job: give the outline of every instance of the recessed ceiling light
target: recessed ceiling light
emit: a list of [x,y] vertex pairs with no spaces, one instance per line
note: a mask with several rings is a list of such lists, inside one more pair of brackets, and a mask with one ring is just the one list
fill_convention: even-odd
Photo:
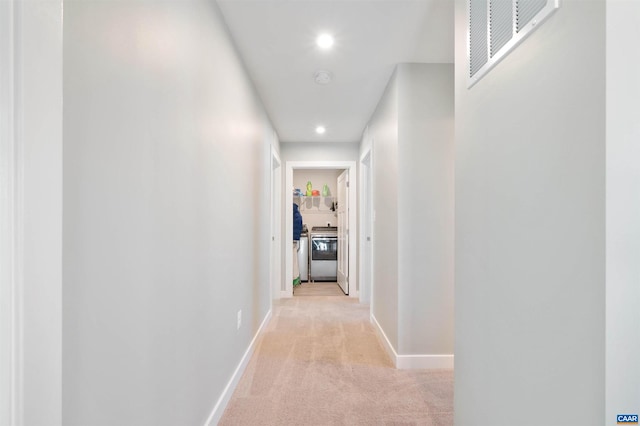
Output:
[[324,49],[328,49],[332,47],[334,43],[334,37],[329,34],[324,33],[324,34],[319,35],[316,40],[317,45],[321,48]]
[[315,130],[317,134],[323,135],[326,131],[326,128],[323,126],[317,126]]

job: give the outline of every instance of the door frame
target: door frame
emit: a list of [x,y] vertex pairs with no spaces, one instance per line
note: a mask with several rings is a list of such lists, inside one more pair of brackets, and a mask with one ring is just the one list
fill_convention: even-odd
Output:
[[270,211],[270,294],[270,301],[281,297],[282,275],[282,242],[281,221],[282,216],[281,212],[282,200],[282,164],[278,153],[274,146],[271,144],[270,167],[271,202]]
[[[357,260],[357,238],[358,234],[357,217],[357,161],[286,161],[286,169],[285,196],[283,197],[285,218],[285,229],[283,233],[283,241],[293,241],[293,209],[290,195],[293,187],[293,171],[303,169],[334,169],[347,170],[349,174],[349,215],[350,229],[348,241],[349,245],[349,297],[357,298],[359,293],[357,274],[358,267]],[[285,280],[281,289],[281,298],[293,297],[292,272],[292,257],[290,253],[291,247],[283,243],[285,263]]]
[[[373,273],[373,252],[374,248],[373,205],[373,149],[368,149],[360,157],[360,179],[361,184],[359,218],[360,252],[359,265],[361,273],[360,286],[360,302],[373,306],[373,284],[374,280]],[[366,241],[368,236],[371,241]],[[368,244],[369,250],[366,249]]]
[[[348,198],[350,191],[350,183],[348,170],[343,170],[337,178],[337,196],[336,200],[338,204],[336,209],[338,226],[337,239],[338,248],[337,261],[337,278],[338,284],[346,294],[350,294],[349,275],[348,267],[349,263],[348,255],[350,251],[349,243],[348,239],[349,231],[352,227],[348,217],[348,214],[345,219],[342,205],[345,204],[347,208],[347,212],[350,211],[349,206]],[[341,284],[341,276],[346,275],[341,273],[344,269],[340,270],[344,261],[347,263],[346,282]],[[340,229],[340,225],[342,221],[346,221],[347,227],[347,239]],[[344,258],[344,253],[340,253],[342,245],[346,242],[347,259]],[[346,194],[346,203],[342,203],[343,184],[344,186],[344,191]],[[357,223],[352,226],[357,232]],[[344,175],[344,182],[341,183],[343,177]]]
[[0,258],[0,401],[0,424],[23,424],[23,303],[23,265],[21,253],[23,213],[22,204],[22,144],[16,133],[16,122],[19,118],[16,103],[16,82],[18,78],[16,56],[16,4],[12,1],[0,2],[0,62],[5,66],[0,72]]

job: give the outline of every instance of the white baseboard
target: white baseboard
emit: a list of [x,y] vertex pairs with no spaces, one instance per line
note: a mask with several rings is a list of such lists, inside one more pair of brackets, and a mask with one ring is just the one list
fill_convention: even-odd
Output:
[[397,369],[454,369],[454,354],[439,355],[441,354],[433,355],[426,354],[416,355],[398,355],[392,344],[391,344],[384,331],[372,312],[370,318],[385,350],[391,358],[393,363]]
[[397,366],[397,354],[395,350],[384,332],[384,331],[378,322],[373,313],[370,314],[370,319],[373,325],[376,332],[382,343],[385,350],[391,359],[393,364]]
[[446,355],[398,355],[396,361],[396,367],[399,369],[454,369],[454,354]]
[[254,352],[257,339],[271,318],[272,314],[272,310],[269,310],[246,351],[230,380],[215,405],[204,426],[210,426],[217,425],[220,420],[229,401],[238,384],[238,383],[244,372],[250,359]]

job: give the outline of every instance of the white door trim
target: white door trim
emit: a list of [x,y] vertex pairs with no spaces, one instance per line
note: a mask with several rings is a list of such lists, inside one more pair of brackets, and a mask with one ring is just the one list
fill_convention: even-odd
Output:
[[[360,156],[360,170],[361,184],[359,218],[359,225],[360,245],[361,249],[359,270],[361,271],[360,277],[366,277],[366,281],[360,279],[360,286],[361,302],[373,306],[373,269],[372,265],[374,244],[373,243],[373,219],[372,215],[373,201],[373,176],[372,172],[373,168],[373,160],[372,149],[369,149]],[[369,259],[366,258],[366,246],[370,245]],[[368,236],[371,241],[366,241]],[[366,273],[364,272],[366,267]]]
[[[283,241],[293,241],[293,209],[291,199],[293,184],[293,169],[343,169],[349,171],[350,190],[349,193],[349,219],[351,228],[357,230],[357,217],[357,161],[286,161],[286,172],[285,195],[283,198],[285,206],[284,212],[285,216],[285,228]],[[349,297],[358,297],[357,264],[357,232],[351,232],[349,236]],[[286,255],[291,248],[284,243],[285,251],[285,287],[282,293],[282,297],[293,297],[292,274],[292,258],[290,254]]]
[[[271,296],[270,300],[279,299],[282,295],[282,262],[281,227],[282,185],[282,172],[281,161],[278,153],[272,143],[271,148],[270,164],[271,190],[271,204],[270,233],[271,241],[270,245],[271,249],[270,258],[270,286]],[[274,141],[276,137],[274,134]]]
[[15,17],[17,12],[13,1],[2,1],[0,5],[0,63],[4,64],[0,72],[0,309],[0,404],[0,424],[23,425],[23,376],[22,301],[23,287],[21,230],[23,221],[21,163],[22,165],[22,147],[16,131],[16,120],[20,118],[16,106],[16,96],[15,91],[17,78]]
[[[345,205],[349,212],[349,203],[347,202],[350,188],[349,182],[349,173],[346,169],[340,175],[337,180],[337,198],[338,206],[336,210],[338,222],[338,230],[337,234],[338,240],[338,249],[337,278],[338,284],[346,294],[350,294],[349,277],[349,263],[348,254],[350,253],[349,240],[348,236],[352,227],[348,219],[348,214],[345,214]],[[357,232],[355,223],[352,228]],[[346,262],[347,267],[343,268]]]

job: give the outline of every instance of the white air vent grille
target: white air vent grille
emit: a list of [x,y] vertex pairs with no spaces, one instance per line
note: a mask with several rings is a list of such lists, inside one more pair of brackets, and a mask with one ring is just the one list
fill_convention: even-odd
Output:
[[487,63],[488,59],[487,39],[488,29],[487,0],[471,0],[469,7],[469,26],[470,38],[474,41],[470,46],[470,72],[472,76]]
[[490,24],[490,56],[494,57],[497,52],[513,37],[513,5],[512,0],[492,0],[490,3],[489,26]]
[[518,0],[516,3],[516,31],[519,32],[546,6],[547,0]]
[[468,44],[469,80],[468,87],[472,86],[491,69],[559,7],[559,0],[468,0]]

